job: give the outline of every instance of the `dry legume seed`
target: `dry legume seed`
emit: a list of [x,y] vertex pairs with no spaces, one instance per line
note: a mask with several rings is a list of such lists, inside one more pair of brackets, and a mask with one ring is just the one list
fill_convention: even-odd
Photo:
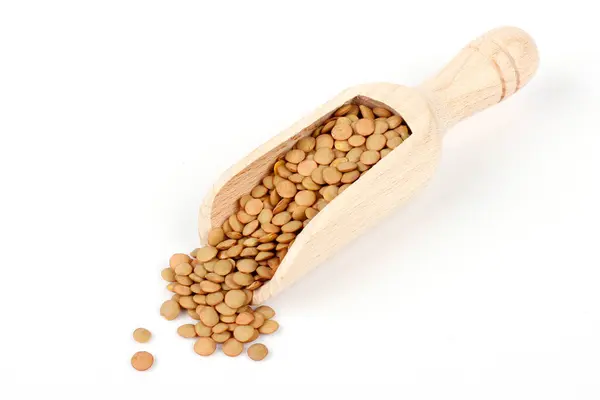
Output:
[[225,303],[233,309],[236,309],[243,306],[246,302],[247,297],[245,292],[241,290],[231,290],[226,293],[225,298]]
[[302,150],[296,149],[292,149],[286,153],[285,158],[288,162],[295,164],[299,163],[305,159],[306,155]]
[[258,215],[263,208],[263,202],[259,199],[255,198],[247,202],[244,208],[245,212],[250,215],[254,216]]
[[368,166],[373,165],[379,161],[380,160],[380,156],[378,152],[373,150],[367,150],[361,154],[360,160],[363,164]]
[[247,288],[245,289],[243,289],[243,290],[246,295],[246,304],[250,304],[252,301],[253,294],[252,291]]
[[277,226],[281,226],[285,224],[291,220],[292,218],[290,213],[286,211],[283,211],[274,216],[271,221],[272,224]]
[[321,135],[316,138],[316,143],[315,150],[318,150],[317,151],[322,148],[327,148],[332,149],[334,145],[334,140],[332,136],[330,135]]
[[192,296],[181,296],[178,302],[179,302],[180,306],[186,309],[194,309],[198,306],[197,305],[193,300]]
[[394,149],[400,145],[403,141],[401,137],[399,135],[398,137],[394,137],[387,140],[387,145],[390,149]]
[[201,311],[197,314],[199,314],[201,322],[205,325],[209,327],[213,327],[215,325],[219,322],[219,316],[217,312],[214,307],[208,306],[204,306]]
[[335,125],[335,120],[331,120],[325,124],[321,130],[321,134],[328,133]]
[[214,272],[214,267],[216,264],[217,260],[214,260],[203,264],[203,268],[208,272]]
[[[238,285],[242,286],[246,286],[252,283],[253,279],[252,275],[241,272],[235,272],[233,275],[233,282],[234,282]],[[260,261],[259,256],[266,253],[273,255],[272,253],[265,252],[261,252],[256,256],[256,261]]]
[[326,183],[330,185],[334,185],[338,183],[340,180],[342,175],[341,172],[337,170],[337,168],[332,167],[328,167],[323,170],[323,178]]
[[370,136],[369,136],[366,141],[366,146],[368,150],[373,150],[378,151],[384,148],[387,140],[385,136],[381,134],[374,134]]
[[[236,213],[236,218],[241,222],[239,223],[246,224],[256,219],[256,217],[257,216],[248,214],[245,210],[241,210]],[[243,236],[238,232],[231,232],[226,235],[230,238],[239,238]],[[262,201],[259,199],[254,199],[252,200],[256,200],[262,204]],[[248,205],[249,201],[246,205],[247,207]]]
[[198,261],[202,263],[207,262],[214,258],[217,254],[218,251],[217,248],[211,246],[207,246],[207,247],[202,248],[197,251],[196,258]]
[[341,116],[345,115],[351,110],[354,105],[352,104],[346,104],[338,108],[334,114],[334,116],[340,117]]
[[160,314],[166,319],[168,320],[172,320],[176,318],[179,314],[181,309],[179,304],[177,301],[171,300],[166,300],[162,305],[160,310]]
[[[227,260],[220,260],[215,264],[214,269],[214,273],[215,273],[221,276],[225,276],[230,273],[233,267],[229,261]],[[209,279],[208,277],[209,273],[205,276]]]
[[296,147],[306,153],[308,153],[314,149],[315,148],[316,140],[315,138],[309,136],[301,139],[297,142]]
[[313,218],[318,214],[318,210],[317,210],[313,208],[308,208],[305,210],[305,214],[307,218],[309,220]]
[[214,353],[216,349],[216,342],[212,338],[206,337],[201,337],[195,342],[194,347],[194,351],[198,354],[202,356],[208,356]]
[[402,122],[402,118],[398,115],[394,115],[387,118],[387,122],[389,127],[389,129],[394,129],[398,127]]
[[219,284],[217,283],[206,280],[204,281],[203,281],[199,284],[201,289],[205,292],[208,293],[213,293],[219,291],[221,288]]
[[354,128],[355,132],[360,135],[365,136],[371,135],[374,131],[375,127],[374,121],[370,119],[362,118],[364,119],[360,119],[355,123]]
[[193,319],[198,320],[200,320],[200,318],[196,311],[194,310],[188,309],[187,312],[189,316]]
[[175,273],[178,275],[189,275],[193,270],[192,266],[188,263],[184,263],[177,265],[175,268]]
[[[352,147],[347,140],[336,140],[334,144],[336,151],[340,151],[345,154],[345,152],[349,151]],[[334,152],[335,156],[338,157],[340,156],[340,153]]]
[[239,289],[242,287],[233,281],[234,274],[233,272],[225,277],[225,284],[231,289]]
[[133,333],[133,337],[135,341],[141,343],[145,343],[149,341],[151,337],[151,332],[148,330],[144,328],[136,328]]
[[171,256],[169,263],[170,267],[174,269],[176,266],[182,263],[188,263],[191,261],[190,257],[186,254],[182,254],[178,253],[180,254],[175,254]]
[[262,313],[260,313],[254,312],[253,317],[254,315],[254,320],[249,325],[256,329],[260,328],[264,323],[266,320],[266,319]]
[[247,342],[253,337],[255,329],[251,326],[247,325],[239,325],[233,330],[233,335],[235,339],[243,343]]
[[182,275],[176,275],[175,278],[176,282],[184,286],[189,286],[194,283],[188,276]]
[[309,190],[303,190],[299,192],[298,192],[295,197],[295,201],[298,205],[303,206],[311,206],[316,200],[316,196],[314,192]]
[[247,273],[251,273],[255,271],[258,264],[255,260],[251,259],[242,259],[237,262],[236,267],[240,272]]
[[221,322],[219,323],[213,327],[212,328],[212,332],[215,333],[221,333],[226,331],[227,329],[228,331],[228,324],[223,322]]
[[183,324],[185,325],[181,325],[177,330],[177,333],[181,336],[185,338],[191,338],[196,337],[195,325],[191,324]]
[[365,142],[365,137],[360,135],[353,135],[348,139],[348,143],[353,147],[357,147],[362,146]]
[[253,188],[251,192],[251,196],[257,199],[262,197],[267,194],[268,190],[265,186],[261,185],[257,185],[257,186]]
[[210,306],[215,306],[220,303],[224,300],[224,294],[221,292],[214,292],[216,293],[211,293],[205,296],[205,303]]
[[238,325],[248,325],[252,323],[254,321],[255,317],[253,313],[249,312],[245,311],[247,312],[242,312],[237,315],[235,322]]
[[191,289],[187,286],[186,286],[179,284],[175,284],[173,288],[173,291],[178,294],[182,296],[187,296],[192,294]]
[[392,115],[390,111],[384,108],[378,107],[376,107],[372,109],[374,116],[386,118],[391,116]]
[[284,233],[280,235],[276,239],[278,243],[288,243],[292,241],[295,237],[295,234],[293,233]]
[[409,134],[407,126],[404,125],[397,127],[395,130],[400,136],[403,140],[406,140],[409,136]]
[[[228,232],[224,235],[231,239],[237,240],[242,237],[242,234],[240,232],[230,231],[232,232]],[[235,241],[234,242],[235,244]]]
[[161,272],[161,276],[165,281],[170,282],[174,282],[175,280],[175,273],[173,269],[171,268],[164,268]]
[[217,333],[213,333],[211,336],[211,337],[215,342],[219,343],[223,343],[228,340],[231,336],[231,332],[227,331],[223,331],[225,332]]
[[387,139],[390,139],[394,137],[399,137],[400,135],[394,130],[389,130],[385,132],[384,135]]
[[260,361],[264,359],[268,354],[268,350],[266,346],[265,345],[260,343],[257,343],[252,345],[248,348],[247,353],[249,357],[250,358],[255,361]]
[[[238,220],[236,215],[234,214],[229,217],[228,221],[233,231],[240,233],[243,229],[243,224]],[[253,200],[255,199],[250,199]]]
[[255,313],[259,313],[261,314],[267,319],[273,318],[276,314],[274,310],[270,307],[265,305],[264,305],[257,307],[254,311]]
[[204,294],[204,292],[201,287],[200,283],[195,283],[190,286],[190,291],[191,289],[192,293],[199,294]]
[[314,169],[318,166],[316,162],[313,160],[305,160],[298,164],[298,174],[304,177],[310,176],[310,175]]
[[276,186],[277,193],[282,197],[285,198],[293,198],[295,195],[297,191],[295,184],[288,180],[284,180],[279,182]]
[[258,276],[262,278],[269,279],[273,278],[274,272],[271,268],[263,266],[259,266],[256,271]]
[[230,338],[223,343],[222,348],[224,354],[231,357],[235,357],[239,355],[243,352],[243,344],[237,340],[233,338]]
[[[307,206],[303,205],[296,208],[292,213],[292,217],[294,220],[303,221],[306,219],[305,212],[306,208],[311,205],[314,204],[314,200],[312,203],[308,204],[308,199],[305,201],[303,200],[305,204],[309,205]],[[316,195],[314,195],[315,197],[315,202],[316,200]]]
[[356,163],[348,161],[349,162],[344,162],[337,165],[338,172],[339,171],[343,173],[349,172],[355,170],[357,167]]
[[[324,148],[319,148],[315,153],[314,157],[314,161],[322,165],[328,165],[332,162],[335,157],[335,155],[332,149],[323,147]],[[312,174],[311,173],[311,178],[312,176],[314,181],[314,178]]]
[[212,328],[203,324],[200,320],[199,322],[195,324],[194,328],[197,335],[197,336],[202,337],[210,337],[212,334]]
[[254,332],[253,336],[252,336],[248,342],[249,343],[255,341],[257,338],[258,340],[259,334],[258,330],[255,329]]
[[360,156],[364,150],[361,148],[354,148],[351,150],[346,154],[346,158],[351,162],[355,162],[359,161],[360,157]]
[[275,244],[271,242],[267,243],[261,244],[258,246],[257,245],[257,250],[262,251],[267,251],[271,250],[275,248]]
[[291,201],[292,201],[291,198],[283,198],[285,199],[281,199],[275,206],[272,211],[273,213],[273,215],[275,215],[285,210]]
[[330,167],[336,167],[336,169],[338,165],[349,161],[348,160],[346,157],[342,157],[340,158],[336,158],[330,165]]
[[223,316],[231,316],[235,315],[237,309],[229,307],[225,302],[223,302],[218,304],[215,307],[216,311]]
[[248,194],[246,194],[241,197],[239,201],[241,207],[244,208],[246,203],[253,198],[252,197],[252,196]]
[[235,321],[236,316],[234,315],[221,315],[220,317],[220,321],[226,323],[234,323]]
[[311,174],[311,180],[317,184],[322,185],[325,183],[323,179],[322,171],[327,167],[325,166],[318,166]]
[[299,221],[294,220],[289,222],[281,227],[282,232],[286,233],[295,232],[300,229],[302,228],[302,223]]
[[139,371],[143,371],[147,370],[152,366],[154,361],[154,357],[149,352],[141,351],[134,354],[131,359],[131,363],[134,368]]
[[386,121],[380,120],[376,120],[375,123],[374,134],[382,134],[386,132],[389,128],[388,124]]
[[360,112],[363,117],[363,118],[372,119],[372,120],[376,118],[375,117],[372,111],[369,107],[363,105],[359,105]]
[[[338,194],[338,190],[337,186],[330,185],[330,186],[325,187],[322,194],[325,201],[329,202],[333,200]],[[324,208],[325,204],[324,205],[321,201],[320,209]]]
[[278,330],[279,326],[279,324],[275,321],[270,319],[265,321],[263,325],[258,329],[260,334],[269,334],[273,333]]
[[[352,120],[348,117],[341,117],[336,120],[336,126],[342,124],[350,125],[352,122]],[[332,130],[333,132],[333,129]]]
[[336,140],[346,140],[353,134],[352,129],[350,125],[345,123],[338,123],[333,128],[331,132],[332,137]]
[[196,265],[194,269],[194,274],[202,278],[206,275],[207,271],[204,266],[200,265]]

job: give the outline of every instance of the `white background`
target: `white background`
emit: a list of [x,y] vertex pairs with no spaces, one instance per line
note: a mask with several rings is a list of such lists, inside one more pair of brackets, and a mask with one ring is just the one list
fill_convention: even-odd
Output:
[[[304,386],[322,384],[321,394],[343,399],[348,394],[372,395],[385,390],[385,397],[435,399],[598,399],[600,395],[600,258],[598,254],[600,145],[598,122],[600,84],[597,17],[587,1],[551,2],[513,1],[238,1],[0,1],[0,264],[1,268],[0,397],[13,398],[66,392],[86,384],[85,397],[93,396],[114,385],[137,394],[146,391],[173,398],[241,395],[284,398],[295,397]],[[414,85],[433,74],[470,40],[489,29],[506,24],[522,27],[536,39],[542,60],[536,78],[516,96],[454,128],[445,138],[445,154],[439,171],[423,194],[271,303],[283,328],[264,340],[272,352],[262,364],[218,355],[204,360],[175,331],[181,321],[167,322],[158,315],[159,306],[168,295],[158,273],[173,252],[189,251],[197,245],[196,222],[198,205],[220,172],[260,144],[349,85],[382,80]],[[151,351],[157,357],[153,369],[143,374],[132,370],[128,360],[137,349]],[[155,334],[148,345],[135,344],[130,333],[141,325]]]

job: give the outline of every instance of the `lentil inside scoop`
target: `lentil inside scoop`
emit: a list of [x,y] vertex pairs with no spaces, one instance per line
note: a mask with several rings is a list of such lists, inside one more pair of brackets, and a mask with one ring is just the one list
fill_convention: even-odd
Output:
[[[243,352],[245,343],[252,343],[262,335],[275,333],[280,326],[273,318],[276,312],[268,306],[251,307],[252,293],[273,278],[282,261],[302,230],[332,201],[410,136],[410,130],[401,117],[384,108],[348,103],[338,109],[309,135],[300,139],[274,163],[272,170],[247,194],[238,199],[238,210],[229,216],[221,226],[215,227],[208,233],[208,245],[194,250],[189,254],[174,254],[169,261],[169,266],[161,271],[162,278],[168,282],[167,289],[175,294],[161,306],[161,314],[168,320],[173,320],[184,310],[194,321],[178,327],[178,334],[185,338],[195,338],[194,351],[202,356],[212,355],[219,346],[227,356],[235,357]],[[250,358],[257,361],[265,358],[269,352],[265,345],[256,343],[249,346],[247,353]],[[147,364],[148,356],[142,355],[142,360]]]

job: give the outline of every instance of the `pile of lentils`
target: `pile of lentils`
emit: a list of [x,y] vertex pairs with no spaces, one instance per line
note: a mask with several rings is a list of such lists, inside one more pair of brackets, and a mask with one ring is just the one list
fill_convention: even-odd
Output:
[[[320,211],[374,165],[410,136],[410,130],[401,117],[384,108],[371,108],[364,105],[345,104],[309,135],[299,140],[294,147],[277,160],[272,171],[249,193],[239,198],[239,211],[228,218],[221,227],[216,227],[209,232],[207,246],[193,250],[190,254],[174,254],[161,275],[168,282],[167,289],[174,293],[171,299],[164,302],[159,312],[168,320],[174,320],[184,308],[190,317],[199,322],[180,326],[177,331],[183,338],[197,338],[193,350],[204,357],[213,354],[219,344],[226,355],[234,357],[243,352],[245,343],[256,341],[261,334],[270,334],[278,330],[279,324],[272,319],[275,314],[273,309],[265,305],[254,308],[250,305],[254,291],[272,278],[298,234]],[[265,358],[269,350],[262,344],[256,343],[247,348],[249,357],[257,361]]]

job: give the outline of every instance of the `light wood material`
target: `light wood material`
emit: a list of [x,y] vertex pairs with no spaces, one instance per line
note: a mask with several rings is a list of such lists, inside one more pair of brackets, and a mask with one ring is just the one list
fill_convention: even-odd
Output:
[[303,229],[282,261],[273,279],[254,292],[254,303],[260,303],[277,294],[313,269],[370,226],[412,197],[433,175],[439,159],[442,145],[441,134],[459,121],[512,95],[529,81],[537,68],[538,56],[535,44],[530,36],[519,28],[503,27],[491,31],[469,44],[435,77],[416,88],[387,83],[366,84],[349,88],[252,152],[224,173],[215,184],[201,206],[199,220],[199,232],[202,243],[206,243],[207,233],[212,226],[220,226],[231,213],[237,211],[239,197],[249,192],[271,169],[278,156],[291,148],[297,140],[310,134],[315,127],[330,116],[341,104],[352,103],[386,107],[402,116],[413,134],[328,205]]

